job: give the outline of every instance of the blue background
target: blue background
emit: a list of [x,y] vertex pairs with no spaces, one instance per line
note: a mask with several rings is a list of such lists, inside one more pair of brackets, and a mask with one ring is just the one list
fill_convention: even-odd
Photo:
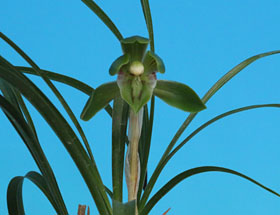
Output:
[[[157,75],[159,79],[176,80],[189,85],[202,97],[217,80],[233,67],[250,56],[269,51],[280,49],[279,11],[280,1],[276,0],[194,1],[196,0],[160,1],[151,0],[150,4],[153,16],[156,53],[164,60],[166,67],[166,75]],[[121,54],[120,45],[115,37],[97,17],[79,0],[50,0],[46,1],[26,0],[0,1],[0,29],[18,45],[42,68],[74,77],[94,87],[116,79],[108,74],[109,65]],[[175,175],[187,169],[204,165],[214,165],[230,168],[239,171],[280,192],[279,145],[280,134],[279,129],[280,114],[279,109],[267,108],[240,113],[220,121],[205,129],[187,144],[169,163],[161,175],[153,193]],[[159,203],[151,212],[152,215],[160,215],[171,207],[170,215],[181,214],[203,215],[208,214],[223,215],[250,214],[259,215],[280,213],[280,199],[245,180],[233,175],[218,173],[206,173],[192,177],[180,184],[165,197]],[[260,60],[249,66],[219,91],[207,104],[208,109],[200,113],[183,135],[181,140],[201,124],[223,112],[247,105],[279,102],[280,55],[275,55]],[[78,204],[90,205],[92,214],[97,214],[93,201],[78,171],[63,146],[45,122],[34,109],[30,107],[38,132],[42,146],[53,168],[70,214],[76,214]],[[7,215],[6,198],[6,189],[9,182],[15,176],[24,175],[31,170],[38,170],[25,145],[1,112],[0,177],[0,214]],[[110,117],[103,110],[89,122],[81,122],[89,140],[97,163],[105,184],[111,187],[111,126]],[[149,168],[150,175],[171,139],[188,114],[167,105],[156,99],[156,113]],[[97,2],[110,16],[125,37],[135,35],[148,36],[141,8],[140,1],[123,0],[115,1],[98,1]],[[32,183],[25,180],[23,195],[27,215],[47,215],[55,213],[48,201]],[[64,85],[56,83],[78,118],[88,97],[81,93]],[[16,65],[27,65],[14,51],[1,41],[0,46],[0,54]],[[40,78],[31,77],[49,96],[65,114],[56,99]]]

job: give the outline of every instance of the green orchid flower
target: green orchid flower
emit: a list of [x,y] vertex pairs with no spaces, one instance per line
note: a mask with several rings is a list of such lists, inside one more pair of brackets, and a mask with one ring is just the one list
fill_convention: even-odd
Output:
[[161,99],[168,104],[188,112],[197,112],[205,109],[205,106],[196,93],[189,87],[181,83],[171,81],[157,80],[156,73],[165,73],[165,67],[161,57],[150,51],[146,51],[150,40],[139,36],[134,36],[121,40],[121,46],[123,51],[123,55],[116,59],[112,64],[109,70],[110,75],[118,75],[117,81],[104,84],[98,87],[92,94],[85,106],[81,115],[82,120],[88,120],[94,116],[97,112],[105,107],[111,100],[120,95],[123,100],[127,102],[132,110],[136,113],[150,100],[153,94]]

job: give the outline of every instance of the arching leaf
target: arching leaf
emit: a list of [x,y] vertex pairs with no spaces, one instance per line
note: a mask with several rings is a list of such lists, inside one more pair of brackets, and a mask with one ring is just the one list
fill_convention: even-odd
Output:
[[227,168],[212,166],[203,166],[201,167],[194,168],[183,172],[174,177],[167,183],[150,199],[146,205],[143,210],[141,210],[139,214],[142,215],[147,215],[150,211],[157,203],[162,197],[163,197],[172,189],[178,184],[184,180],[190,177],[201,173],[210,172],[222,172],[232,174],[238,176],[247,180],[253,183],[279,197],[280,197],[280,195],[274,191],[258,182],[255,180],[243,174],[233,170]]
[[[53,72],[45,70],[41,70],[41,73],[45,73],[43,74],[50,79],[58,82],[63,83],[76,89],[90,96],[94,90],[93,88],[86,84],[78,80],[71,77]],[[20,67],[16,66],[14,67],[18,70],[17,71],[38,76],[38,75],[34,70],[33,68],[27,67]],[[112,116],[112,109],[110,105],[109,105],[105,107],[105,109],[110,116]]]
[[102,21],[111,31],[118,39],[119,40],[121,40],[123,38],[121,34],[115,25],[112,21],[100,7],[92,0],[82,0],[82,2],[86,4]]
[[49,186],[49,189],[53,198],[57,204],[58,209],[60,214],[67,215],[68,213],[66,208],[55,178],[53,172],[43,151],[37,139],[32,130],[28,125],[18,110],[7,100],[2,96],[0,94],[0,106],[22,139],[30,152],[36,163],[38,167],[44,176],[47,181],[47,185]]
[[61,114],[42,92],[26,77],[20,73],[16,73],[5,68],[0,65],[0,78],[1,78],[8,82],[19,91],[22,95],[26,97],[30,102],[39,112],[54,131],[65,147],[71,156],[73,160],[77,166],[87,185],[97,206],[100,213],[103,214],[112,214],[112,210],[103,184],[95,162],[89,158],[78,138],[70,126]]
[[[198,113],[191,113],[183,123],[178,130],[171,141],[161,158],[149,182],[141,200],[140,207],[144,207],[144,205],[146,202],[154,186],[156,181],[160,174],[163,168],[162,166],[165,159],[169,154],[178,140],[189,124],[190,124],[197,114]],[[280,53],[280,50],[277,50],[256,55],[245,60],[236,66],[227,73],[214,84],[208,91],[204,96],[202,99],[202,101],[204,104],[223,86],[236,75],[245,68],[249,65],[257,60],[262,58],[268,56]]]
[[61,214],[61,211],[57,205],[57,203],[53,197],[44,177],[38,173],[33,171],[30,171],[32,172],[28,172],[25,176],[18,176],[13,178],[10,182],[8,186],[7,193],[7,201],[9,214],[14,215],[24,215],[25,213],[23,203],[22,193],[23,183],[24,179],[26,178],[33,182],[44,194],[52,205],[55,210],[58,214]]

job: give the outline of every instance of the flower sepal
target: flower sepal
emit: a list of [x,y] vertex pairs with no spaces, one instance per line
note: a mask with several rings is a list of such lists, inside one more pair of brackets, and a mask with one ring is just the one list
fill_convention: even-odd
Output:
[[172,106],[187,112],[198,112],[205,109],[206,107],[194,90],[193,90],[188,86],[184,84],[178,82],[162,80],[158,80],[156,86],[154,90],[154,95],[156,96],[168,104]]
[[93,91],[84,108],[81,114],[80,118],[83,120],[87,121],[91,119],[96,113],[107,106],[111,100],[112,100],[117,96],[119,95],[119,89],[116,81],[114,82],[109,82],[101,85]]

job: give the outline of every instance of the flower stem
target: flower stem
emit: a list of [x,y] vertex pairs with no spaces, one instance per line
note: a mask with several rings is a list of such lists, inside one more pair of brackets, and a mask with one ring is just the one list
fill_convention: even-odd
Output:
[[129,133],[128,137],[129,139],[129,143],[126,155],[125,168],[125,173],[128,192],[128,201],[136,200],[137,198],[137,194],[139,185],[140,171],[140,163],[138,149],[139,141],[141,134],[142,125],[143,113],[143,108],[141,108],[139,112],[135,113],[132,109],[130,109],[129,122]]

